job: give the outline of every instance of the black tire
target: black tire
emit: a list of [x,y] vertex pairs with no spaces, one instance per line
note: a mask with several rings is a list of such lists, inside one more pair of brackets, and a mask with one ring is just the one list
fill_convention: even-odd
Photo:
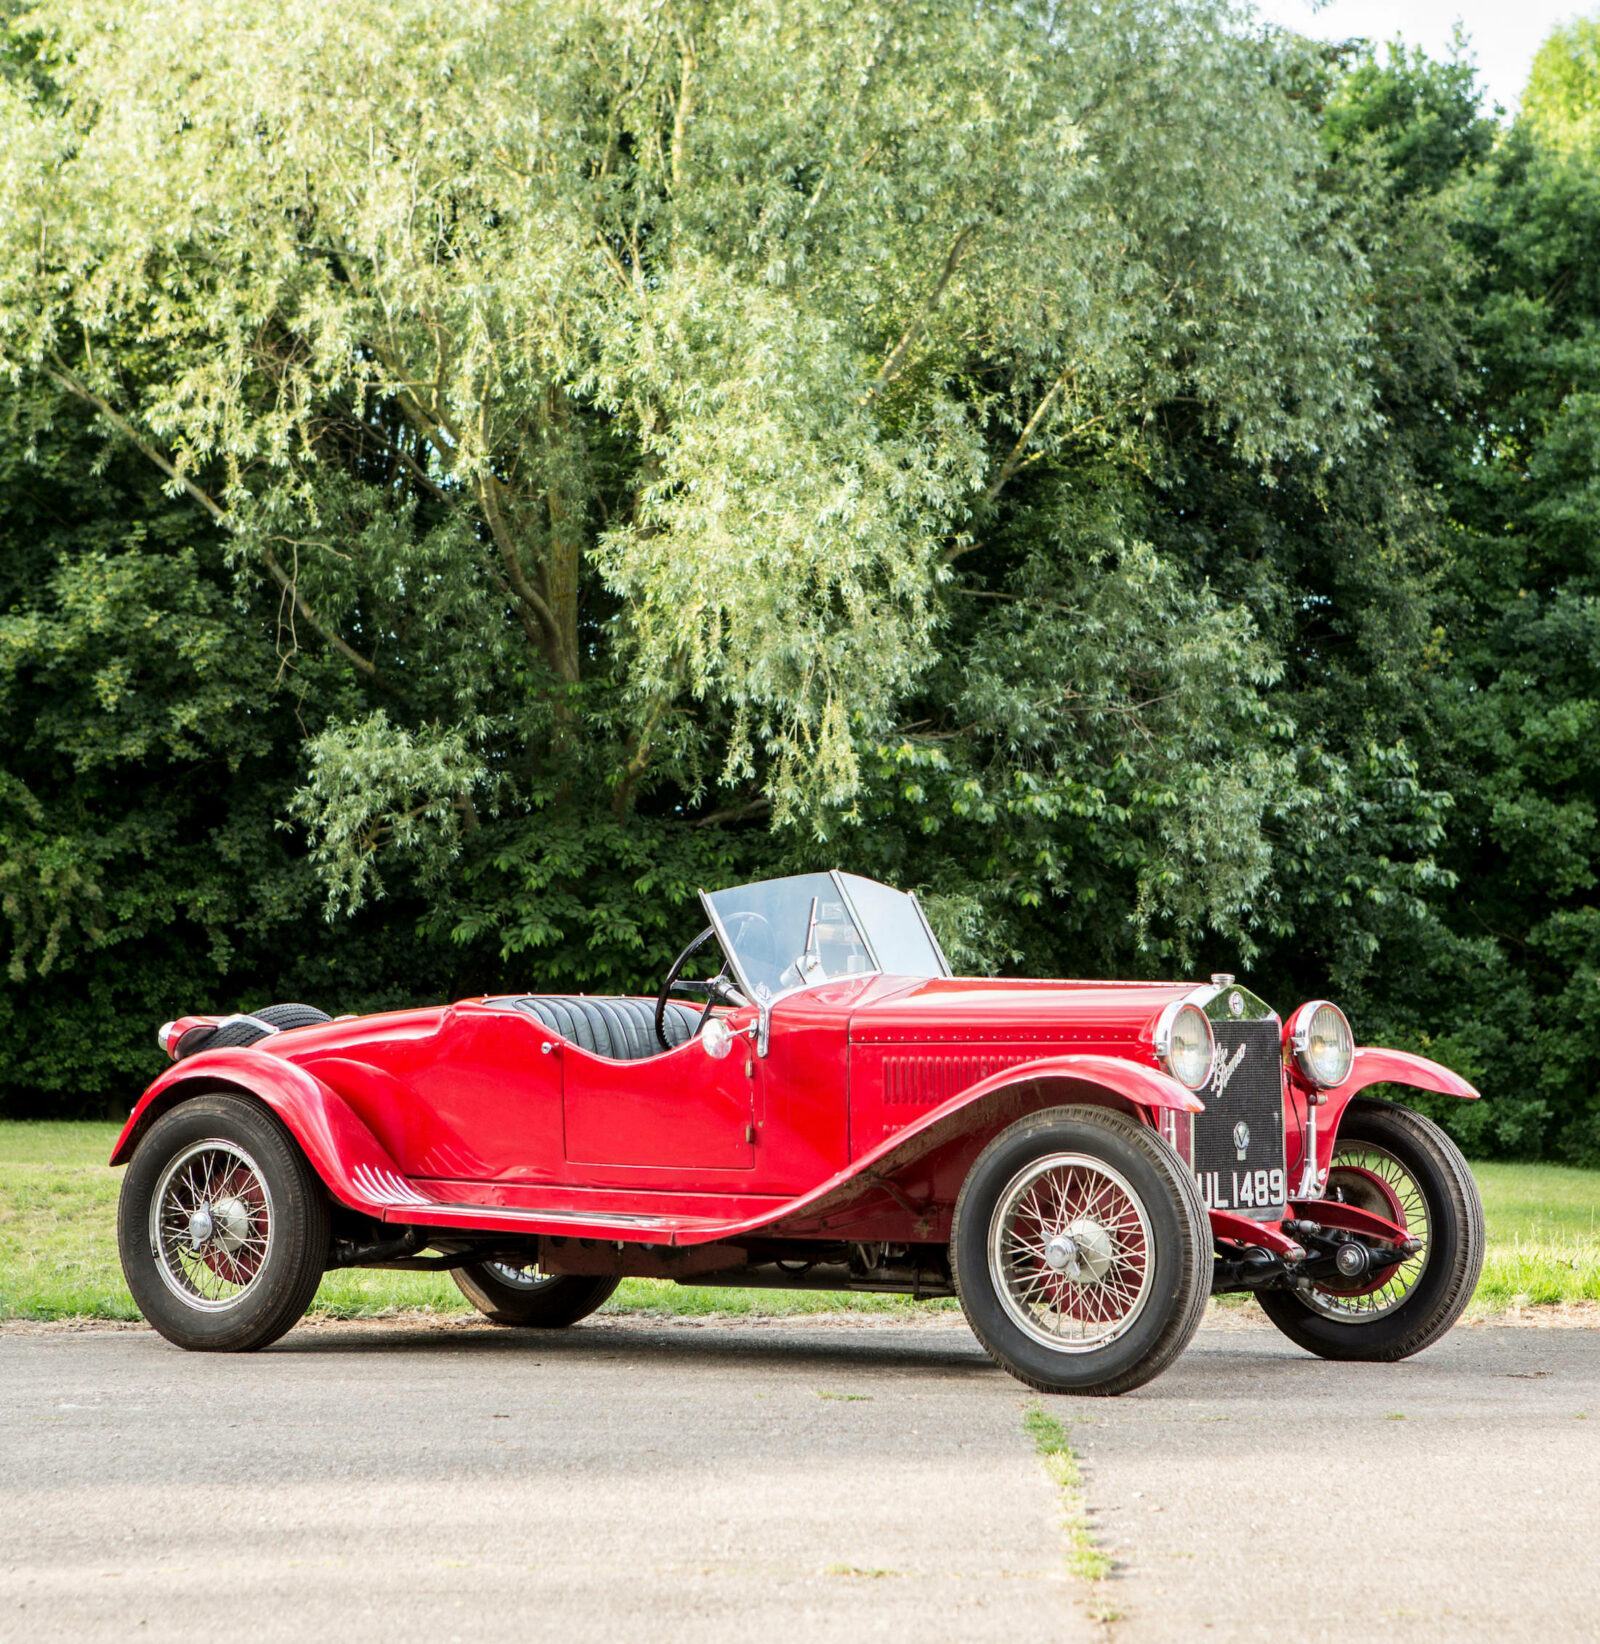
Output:
[[[1111,1110],[1075,1106],[1046,1110],[1020,1120],[996,1136],[974,1162],[958,1197],[949,1249],[956,1288],[969,1324],[990,1355],[1015,1378],[1042,1392],[1112,1396],[1140,1386],[1167,1368],[1189,1343],[1202,1318],[1209,1293],[1211,1250],[1209,1225],[1196,1180],[1171,1145],[1151,1127]],[[1012,1191],[1029,1170],[1054,1155],[1076,1155],[1119,1175],[1149,1226],[1140,1290],[1116,1336],[1086,1348],[1050,1345],[1024,1328],[1013,1311],[1027,1312],[1015,1298],[1016,1270],[1008,1286],[991,1259],[991,1243]],[[1035,1280],[1045,1277],[1037,1264],[1028,1270]]]
[[613,1277],[538,1276],[523,1268],[528,1276],[520,1283],[512,1282],[499,1263],[479,1263],[452,1270],[451,1275],[459,1289],[481,1314],[496,1325],[525,1328],[566,1328],[594,1312],[615,1292],[621,1280]]
[[1339,1128],[1338,1143],[1353,1142],[1384,1150],[1409,1173],[1426,1203],[1428,1236],[1421,1267],[1401,1301],[1382,1315],[1364,1320],[1329,1318],[1295,1290],[1262,1291],[1256,1298],[1271,1321],[1296,1344],[1323,1358],[1346,1361],[1394,1362],[1419,1352],[1439,1340],[1454,1324],[1476,1289],[1484,1258],[1485,1228],[1481,1199],[1467,1163],[1457,1147],[1439,1127],[1419,1113],[1389,1102],[1357,1097],[1346,1110]]
[[175,1059],[181,1059],[204,1050],[247,1047],[269,1036],[259,1023],[285,1031],[329,1022],[333,1019],[320,1009],[297,1003],[286,1003],[266,1007],[250,1014],[255,1019],[229,1022],[220,1027],[203,1026],[190,1029],[178,1043]]
[[[249,1351],[265,1346],[289,1330],[307,1312],[325,1269],[330,1242],[330,1213],[325,1189],[292,1137],[269,1111],[251,1099],[220,1092],[189,1098],[160,1117],[140,1141],[123,1179],[118,1206],[118,1245],[124,1276],[142,1314],[160,1334],[183,1349],[202,1351]],[[213,1282],[224,1288],[247,1270],[232,1259],[245,1244],[228,1249],[231,1215],[247,1236],[259,1230],[265,1247],[235,1295],[221,1301],[184,1290],[185,1260],[206,1268]],[[162,1238],[151,1209],[162,1193],[165,1208],[176,1220],[193,1197],[220,1223],[209,1258],[182,1238]],[[252,1216],[250,1195],[258,1192],[247,1170],[224,1176],[206,1162],[226,1157],[221,1148],[238,1150],[264,1189],[265,1218]],[[187,1156],[200,1181],[193,1191],[178,1175],[164,1194],[163,1183]]]
[[299,1003],[285,1003],[266,1007],[252,1013],[259,1020],[286,1031],[303,1027],[324,1024],[332,1020],[331,1016],[318,1008]]

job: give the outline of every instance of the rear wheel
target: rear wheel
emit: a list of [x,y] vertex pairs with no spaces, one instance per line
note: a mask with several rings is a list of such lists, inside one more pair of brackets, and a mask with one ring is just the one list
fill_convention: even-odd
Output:
[[998,1134],[974,1163],[958,1199],[952,1230],[951,1259],[958,1295],[975,1334],[1000,1365],[1028,1385],[1048,1393],[1117,1394],[1141,1385],[1161,1372],[1183,1351],[1201,1320],[1209,1291],[1209,1230],[1195,1180],[1171,1145],[1149,1126],[1108,1110],[1068,1106],[1029,1116]]
[[1485,1231],[1481,1201],[1467,1162],[1446,1134],[1422,1115],[1391,1103],[1358,1097],[1344,1111],[1325,1192],[1398,1223],[1423,1246],[1413,1257],[1363,1281],[1307,1280],[1291,1290],[1261,1291],[1256,1297],[1264,1312],[1286,1336],[1311,1352],[1329,1359],[1389,1362],[1408,1357],[1433,1344],[1452,1327],[1474,1292],[1484,1259]]
[[189,1350],[242,1351],[263,1347],[291,1328],[309,1308],[325,1268],[330,1238],[329,1209],[324,1189],[293,1139],[268,1111],[246,1098],[213,1093],[184,1101],[156,1121],[140,1142],[123,1180],[118,1207],[118,1250],[130,1291],[145,1318],[167,1339]]
[[532,1328],[563,1328],[576,1322],[597,1310],[615,1291],[620,1281],[610,1277],[550,1276],[540,1274],[536,1266],[495,1261],[475,1264],[452,1270],[451,1277],[472,1305],[490,1321],[505,1326]]

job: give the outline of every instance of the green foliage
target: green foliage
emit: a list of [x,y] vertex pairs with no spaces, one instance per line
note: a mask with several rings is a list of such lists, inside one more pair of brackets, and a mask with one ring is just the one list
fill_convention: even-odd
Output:
[[1591,389],[1600,366],[1600,277],[1590,251],[1600,227],[1600,169],[1594,157],[1544,142],[1537,119],[1516,128],[1472,187],[1463,237],[1479,259],[1472,314],[1483,387],[1449,477],[1457,539],[1450,576],[1452,665],[1444,705],[1463,814],[1454,842],[1465,893],[1450,922],[1458,941],[1471,944],[1504,980],[1503,1007],[1520,1029],[1501,1060],[1527,1111],[1506,1141],[1523,1148],[1545,1137],[1574,1159],[1600,1158],[1600,1104],[1595,1097],[1596,978],[1600,955],[1595,863],[1600,854],[1600,771],[1593,730],[1600,721],[1600,573],[1594,526],[1600,491],[1600,400]]
[[[935,653],[944,568],[983,536],[1021,473],[1097,447],[1141,467],[1155,408],[1179,398],[1251,463],[1347,442],[1364,423],[1357,265],[1312,183],[1316,134],[1278,83],[1274,48],[1234,32],[1224,11],[1189,5],[978,9],[936,0],[914,7],[500,5],[443,16],[430,5],[182,7],[145,20],[119,2],[59,0],[39,11],[59,96],[0,93],[8,165],[0,171],[0,337],[13,372],[40,374],[91,404],[229,531],[239,562],[274,577],[300,622],[397,705],[332,738],[300,806],[334,882],[359,897],[378,840],[437,869],[470,829],[462,787],[488,782],[507,808],[532,809],[551,763],[570,781],[573,715],[611,728],[576,757],[621,813],[654,784],[738,789],[821,831],[857,798],[860,741],[886,732]],[[422,750],[417,731],[462,663],[450,721],[492,696],[496,711]],[[371,763],[364,817],[353,786]]]
[[1595,900],[1600,619],[1593,522],[1600,502],[1600,189],[1592,22],[1556,31],[1512,128],[1483,115],[1468,54],[1329,52],[1188,0],[1089,7],[657,4],[234,6],[55,0],[0,28],[0,901],[7,941],[0,1024],[9,1109],[99,1112],[155,1069],[150,1027],[176,1012],[296,998],[344,1011],[507,985],[648,990],[696,927],[698,886],[837,863],[918,888],[961,969],[1073,975],[1238,970],[1281,1005],[1333,992],[1364,1037],[1422,1048],[1482,1083],[1492,1101],[1438,1111],[1476,1149],[1600,1159],[1600,917]]
[[1330,91],[1323,126],[1325,142],[1334,156],[1365,152],[1378,160],[1385,191],[1403,199],[1437,192],[1490,153],[1497,131],[1494,120],[1479,114],[1481,96],[1465,37],[1458,28],[1451,57],[1443,63],[1430,59],[1421,50],[1389,45],[1381,63],[1375,54],[1359,55]]
[[291,996],[395,1005],[417,996],[421,968],[452,979],[461,959],[408,935],[355,924],[331,930],[319,916],[323,894],[300,848],[278,825],[297,783],[300,738],[343,700],[343,679],[302,670],[286,690],[277,608],[229,571],[215,533],[190,507],[163,498],[155,475],[135,454],[109,454],[76,410],[13,398],[14,438],[0,443],[0,913],[8,940],[6,980],[0,983],[0,1051],[8,1065],[2,1100],[7,1110],[95,1111],[126,1100],[162,1063],[151,1036],[155,1024],[186,1008],[232,1009]]
[[1586,146],[1592,153],[1600,133],[1600,17],[1578,17],[1552,31],[1535,56],[1522,102],[1522,115],[1543,141],[1560,150]]

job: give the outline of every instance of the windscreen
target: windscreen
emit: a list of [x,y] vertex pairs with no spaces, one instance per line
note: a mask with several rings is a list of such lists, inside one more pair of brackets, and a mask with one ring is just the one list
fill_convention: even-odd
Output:
[[839,875],[880,968],[885,974],[933,978],[950,974],[948,968],[912,898],[905,893],[856,875]]
[[874,970],[871,956],[831,875],[806,874],[708,893],[703,896],[719,928],[744,989],[758,1000],[769,999],[800,986]]

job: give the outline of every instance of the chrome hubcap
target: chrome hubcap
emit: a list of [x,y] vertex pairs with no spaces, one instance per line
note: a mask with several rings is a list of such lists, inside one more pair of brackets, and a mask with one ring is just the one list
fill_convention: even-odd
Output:
[[1007,1314],[1030,1337],[1059,1352],[1080,1353],[1102,1348],[1126,1333],[1146,1306],[1152,1285],[1154,1256],[1148,1219],[1136,1192],[1120,1173],[1089,1155],[1062,1153],[1039,1158],[1019,1172],[1001,1195],[991,1222],[988,1263],[995,1290]]
[[1043,1256],[1046,1265],[1070,1281],[1081,1284],[1101,1281],[1113,1263],[1115,1254],[1112,1236],[1099,1222],[1080,1218],[1051,1239],[1044,1245]]
[[213,1138],[186,1149],[167,1166],[152,1197],[149,1224],[150,1247],[160,1279],[185,1305],[199,1311],[218,1312],[238,1305],[257,1283],[273,1247],[275,1215],[265,1179],[252,1157],[231,1142]]
[[250,1209],[240,1198],[231,1195],[218,1200],[212,1207],[214,1235],[225,1250],[231,1253],[247,1244],[250,1234]]

